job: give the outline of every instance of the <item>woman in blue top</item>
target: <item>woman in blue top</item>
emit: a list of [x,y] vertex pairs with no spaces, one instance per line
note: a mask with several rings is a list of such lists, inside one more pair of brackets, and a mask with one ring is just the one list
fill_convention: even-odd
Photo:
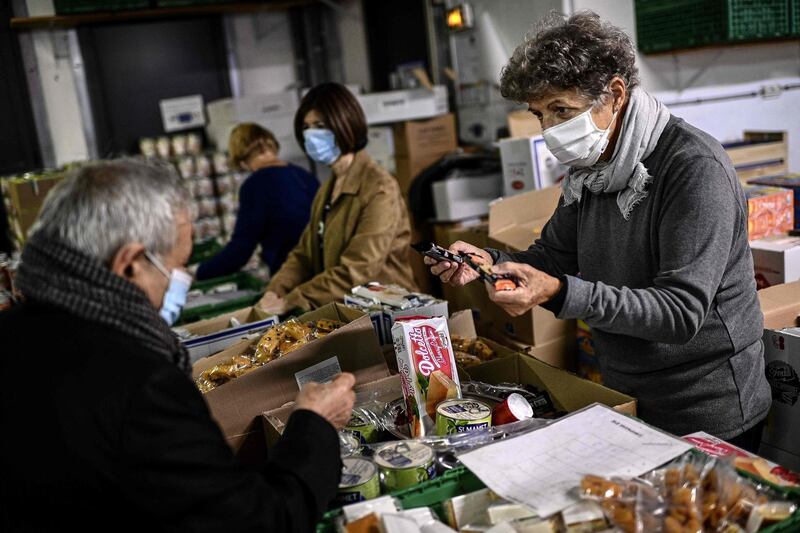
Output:
[[294,248],[310,218],[311,203],[319,187],[318,179],[301,168],[278,159],[280,146],[274,134],[256,124],[243,122],[232,131],[229,142],[229,155],[232,167],[252,172],[242,185],[239,192],[239,209],[233,234],[230,241],[221,252],[198,267],[196,278],[200,280],[232,274],[240,270],[250,259],[257,245],[261,244],[261,258],[273,274],[278,271],[290,251]]

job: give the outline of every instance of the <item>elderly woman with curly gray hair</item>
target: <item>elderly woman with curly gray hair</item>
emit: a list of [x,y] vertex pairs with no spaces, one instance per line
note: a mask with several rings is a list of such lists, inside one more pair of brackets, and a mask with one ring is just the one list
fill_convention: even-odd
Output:
[[[505,97],[528,105],[530,112],[540,120],[548,149],[569,168],[563,182],[560,202],[539,238],[525,251],[515,253],[477,248],[463,241],[452,244],[451,251],[476,254],[496,272],[517,278],[518,289],[497,292],[487,284],[490,298],[510,315],[519,315],[540,304],[562,319],[582,319],[591,326],[605,384],[637,397],[642,419],[677,435],[703,430],[755,452],[772,399],[764,371],[762,336],[763,320],[759,307],[748,240],[746,200],[730,160],[716,139],[670,114],[667,108],[640,86],[633,45],[626,33],[586,11],[567,18],[554,16],[516,49],[502,73],[501,90]],[[461,265],[427,260],[434,275],[458,287],[476,279],[475,272]]]

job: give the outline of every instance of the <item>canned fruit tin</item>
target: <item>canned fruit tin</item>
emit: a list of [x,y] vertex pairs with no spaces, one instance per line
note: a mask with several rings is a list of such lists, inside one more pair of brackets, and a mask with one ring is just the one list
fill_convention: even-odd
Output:
[[355,458],[352,457],[343,459],[343,466],[341,478],[335,502],[342,506],[367,500],[377,498],[380,494],[380,485],[377,466],[367,459]]
[[365,414],[354,411],[349,422],[344,429],[348,431],[359,439],[361,443],[367,444],[376,442],[378,437],[378,430],[374,422],[371,421]]
[[533,417],[533,408],[526,398],[517,393],[511,393],[508,398],[494,408],[493,413],[493,424],[497,426],[528,419]]
[[492,423],[492,410],[482,402],[470,399],[455,399],[442,402],[437,408],[437,414],[436,423],[437,435],[443,436],[489,428]]
[[435,477],[435,455],[431,447],[421,443],[410,441],[400,441],[386,444],[377,449],[374,456],[375,463],[378,467],[381,485],[386,493],[408,488]]

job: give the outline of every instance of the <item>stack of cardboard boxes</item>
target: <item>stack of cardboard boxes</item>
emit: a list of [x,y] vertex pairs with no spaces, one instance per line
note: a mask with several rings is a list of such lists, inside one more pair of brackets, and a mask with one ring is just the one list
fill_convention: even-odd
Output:
[[16,246],[20,249],[27,238],[27,234],[37,217],[47,194],[63,177],[63,172],[53,172],[40,174],[29,174],[19,177],[11,177],[0,179],[0,188],[4,199],[8,222],[12,237]]

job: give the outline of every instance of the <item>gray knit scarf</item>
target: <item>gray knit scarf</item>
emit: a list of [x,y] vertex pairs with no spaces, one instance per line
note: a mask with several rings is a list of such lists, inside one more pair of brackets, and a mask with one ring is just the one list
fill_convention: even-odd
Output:
[[633,207],[647,196],[646,189],[652,178],[647,169],[642,163],[655,149],[659,139],[669,120],[670,114],[666,106],[642,89],[637,87],[632,90],[612,160],[605,162],[600,162],[589,168],[570,168],[566,177],[561,184],[565,206],[580,200],[585,186],[592,194],[609,193],[617,193],[617,204],[625,220],[629,219]]
[[37,232],[26,242],[17,276],[18,286],[26,299],[47,304],[94,323],[112,328],[135,339],[144,347],[164,356],[188,376],[191,372],[188,353],[141,289],[113,273],[96,259],[65,244],[58,239]]

